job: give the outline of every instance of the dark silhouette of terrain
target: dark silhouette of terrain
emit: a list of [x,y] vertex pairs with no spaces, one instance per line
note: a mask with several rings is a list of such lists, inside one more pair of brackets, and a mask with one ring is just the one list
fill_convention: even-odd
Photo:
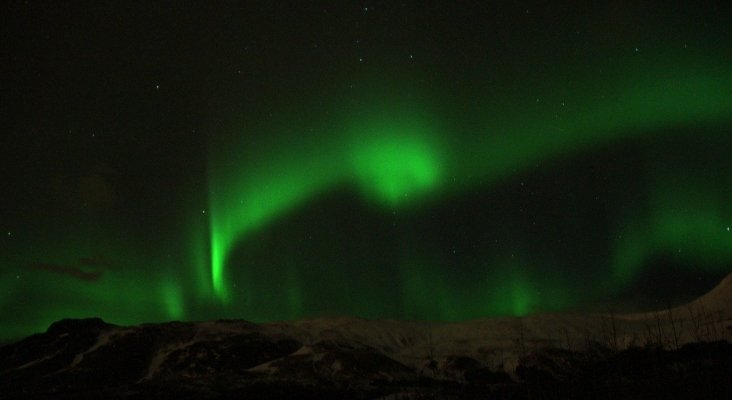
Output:
[[353,318],[329,318],[262,324],[236,320],[204,322],[174,322],[127,327],[111,325],[98,318],[56,321],[43,333],[0,347],[0,399],[96,399],[100,398],[217,399],[240,398],[295,399],[611,399],[638,398],[711,399],[732,398],[732,327],[730,318],[732,274],[714,290],[686,306],[655,312],[638,314],[548,314],[517,318],[501,318],[444,324],[402,321],[371,321]]

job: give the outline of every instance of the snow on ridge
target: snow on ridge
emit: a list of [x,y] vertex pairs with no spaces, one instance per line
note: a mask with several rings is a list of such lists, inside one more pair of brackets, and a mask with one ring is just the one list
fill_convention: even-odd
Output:
[[113,328],[108,330],[100,332],[97,338],[97,342],[85,351],[76,355],[71,364],[67,368],[60,370],[62,371],[76,367],[83,360],[84,356],[93,352],[104,346],[108,345],[111,341],[113,337],[116,339],[125,335],[129,333],[130,329],[125,329]]

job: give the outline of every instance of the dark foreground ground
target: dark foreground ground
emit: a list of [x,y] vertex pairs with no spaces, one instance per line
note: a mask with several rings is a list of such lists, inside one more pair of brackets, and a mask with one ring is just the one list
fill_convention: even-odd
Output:
[[195,323],[169,323],[128,328],[122,332],[98,319],[58,321],[45,332],[0,348],[0,399],[109,399],[132,398],[181,399],[553,399],[719,399],[732,398],[732,345],[725,341],[693,343],[664,349],[656,346],[632,347],[622,351],[612,351],[598,344],[582,352],[551,348],[527,352],[513,370],[492,369],[473,358],[458,355],[447,358],[439,368],[450,368],[450,374],[441,374],[436,364],[426,360],[426,368],[414,369],[369,346],[336,339],[316,340],[306,346],[287,335],[269,335],[258,331],[255,324],[247,333],[225,334],[202,338]]

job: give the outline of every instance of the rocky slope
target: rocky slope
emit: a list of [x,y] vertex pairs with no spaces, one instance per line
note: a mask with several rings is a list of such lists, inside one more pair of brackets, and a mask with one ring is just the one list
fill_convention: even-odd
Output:
[[[0,398],[122,398],[131,397],[186,398],[402,398],[577,398],[616,391],[616,397],[669,390],[675,395],[727,394],[726,377],[732,369],[732,318],[732,274],[714,290],[687,306],[652,313],[620,315],[606,314],[547,314],[516,318],[500,318],[454,323],[439,323],[341,318],[325,318],[257,325],[239,320],[204,322],[175,322],[125,327],[108,324],[100,319],[64,320],[52,324],[46,332],[0,348]],[[685,388],[698,384],[703,390],[684,392]]]

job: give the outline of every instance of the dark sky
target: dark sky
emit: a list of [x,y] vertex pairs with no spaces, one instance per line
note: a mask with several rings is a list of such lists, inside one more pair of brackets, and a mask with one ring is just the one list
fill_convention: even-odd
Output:
[[2,58],[0,240],[0,336],[6,338],[40,330],[56,319],[95,315],[117,323],[231,317],[262,321],[338,313],[365,317],[450,320],[587,308],[646,308],[683,301],[708,289],[732,269],[732,160],[732,36],[729,6],[722,2],[559,2],[537,1],[416,2],[105,2],[25,2],[3,2],[0,23]]

